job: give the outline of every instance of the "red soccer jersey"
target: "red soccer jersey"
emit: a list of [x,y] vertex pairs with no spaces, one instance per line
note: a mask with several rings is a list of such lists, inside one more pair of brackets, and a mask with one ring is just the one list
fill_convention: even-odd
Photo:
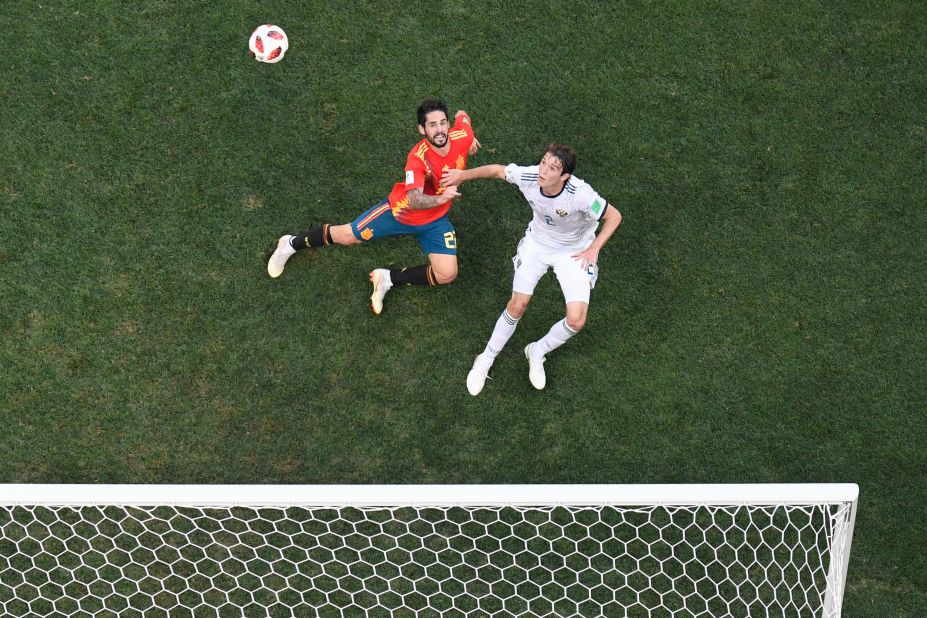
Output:
[[443,156],[436,152],[427,139],[422,139],[410,152],[407,158],[404,182],[396,183],[388,197],[393,215],[401,223],[411,225],[422,225],[433,221],[445,215],[450,208],[452,201],[430,209],[410,209],[407,192],[414,189],[421,189],[424,195],[434,196],[442,194],[444,190],[440,183],[443,171],[449,169],[465,169],[469,149],[474,140],[474,136],[469,116],[461,113],[455,119],[454,126],[448,131],[449,150],[447,155]]

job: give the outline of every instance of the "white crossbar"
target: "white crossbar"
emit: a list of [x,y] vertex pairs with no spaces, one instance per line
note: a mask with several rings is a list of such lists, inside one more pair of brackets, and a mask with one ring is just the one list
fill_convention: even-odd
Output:
[[612,504],[617,505],[696,505],[787,504],[804,505],[856,502],[860,488],[855,484],[810,484],[661,484],[615,485],[605,484],[539,485],[134,485],[110,484],[0,484],[0,504],[57,505],[147,505],[158,504],[212,506],[226,505],[375,506],[432,505],[511,506]]

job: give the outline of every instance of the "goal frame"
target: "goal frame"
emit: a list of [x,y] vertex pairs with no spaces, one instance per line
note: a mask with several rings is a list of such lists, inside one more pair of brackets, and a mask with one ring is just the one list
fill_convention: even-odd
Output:
[[772,483],[764,484],[516,484],[509,485],[453,484],[393,485],[389,484],[277,485],[119,484],[0,484],[0,505],[103,505],[276,506],[348,506],[371,507],[404,506],[550,506],[565,505],[576,506],[606,504],[625,506],[638,505],[676,506],[685,505],[769,505],[782,504],[809,505],[857,502],[860,488],[855,483]]
[[91,506],[260,507],[351,508],[504,507],[611,506],[622,507],[645,506],[671,507],[692,506],[807,506],[850,504],[849,517],[835,526],[832,537],[842,542],[841,552],[831,547],[831,555],[841,557],[829,563],[823,606],[825,615],[838,616],[842,607],[859,495],[859,486],[852,483],[780,484],[649,484],[615,485],[611,484],[459,485],[209,485],[59,484],[0,484],[0,506],[70,507]]

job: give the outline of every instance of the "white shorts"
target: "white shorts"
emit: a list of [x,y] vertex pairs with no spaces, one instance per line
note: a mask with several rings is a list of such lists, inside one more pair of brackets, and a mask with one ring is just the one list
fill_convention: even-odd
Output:
[[576,251],[566,251],[550,248],[542,245],[526,234],[519,243],[516,255],[512,258],[515,269],[513,284],[513,291],[532,296],[538,282],[549,269],[553,268],[561,287],[566,303],[579,301],[589,303],[591,289],[594,287],[598,274],[598,264],[589,265],[585,270],[581,266],[581,260],[571,257]]

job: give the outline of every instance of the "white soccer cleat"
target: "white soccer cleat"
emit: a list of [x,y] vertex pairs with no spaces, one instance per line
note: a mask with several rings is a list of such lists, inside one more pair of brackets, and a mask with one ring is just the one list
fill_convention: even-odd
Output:
[[393,285],[390,276],[389,270],[385,269],[374,269],[369,276],[373,287],[373,291],[370,298],[372,310],[374,314],[378,315],[382,312],[383,306],[383,300],[386,294]]
[[472,396],[478,395],[483,388],[488,377],[488,372],[494,361],[481,352],[476,358],[470,371],[467,376],[466,383],[468,391]]
[[545,357],[538,359],[534,359],[531,354],[531,350],[533,343],[525,347],[524,351],[529,363],[529,379],[531,383],[536,389],[540,390],[544,388],[546,384],[546,377],[543,365],[546,359]]
[[270,277],[275,278],[279,277],[283,272],[285,265],[288,260],[296,251],[289,242],[295,236],[289,235],[284,235],[278,239],[277,247],[268,262],[267,266],[267,270]]

